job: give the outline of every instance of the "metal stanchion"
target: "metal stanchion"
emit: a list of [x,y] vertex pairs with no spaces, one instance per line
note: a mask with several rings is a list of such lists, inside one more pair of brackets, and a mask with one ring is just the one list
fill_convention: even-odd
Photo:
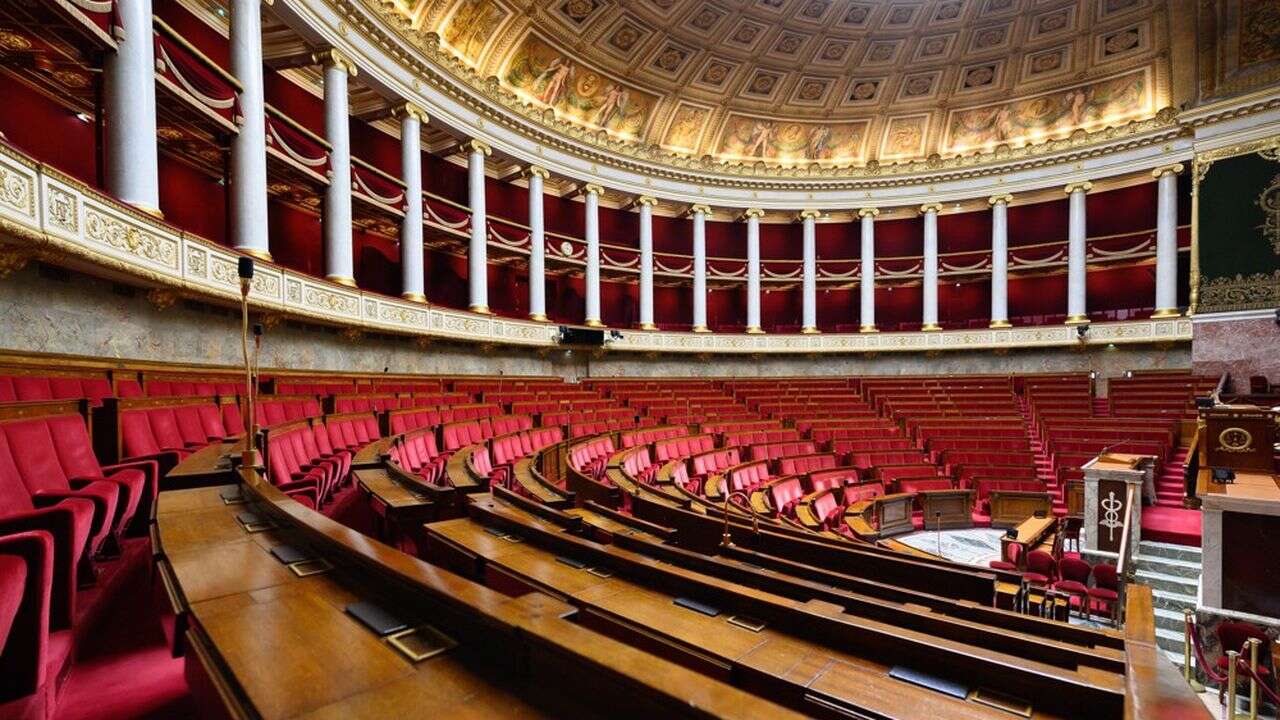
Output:
[[1259,638],[1250,638],[1247,643],[1249,652],[1249,665],[1251,672],[1249,682],[1250,686],[1249,699],[1250,699],[1249,714],[1250,720],[1257,720],[1258,714],[1259,690],[1256,678],[1256,674],[1258,666],[1258,654],[1260,642]]
[[1192,633],[1196,631],[1193,619],[1195,611],[1190,608],[1184,608],[1184,679],[1195,692],[1199,693],[1204,691],[1204,686],[1198,682],[1192,665],[1193,661],[1193,640]]
[[1226,703],[1226,720],[1236,720],[1236,700],[1237,666],[1239,659],[1239,652],[1234,650],[1230,650],[1226,653],[1228,661],[1227,684],[1225,697]]

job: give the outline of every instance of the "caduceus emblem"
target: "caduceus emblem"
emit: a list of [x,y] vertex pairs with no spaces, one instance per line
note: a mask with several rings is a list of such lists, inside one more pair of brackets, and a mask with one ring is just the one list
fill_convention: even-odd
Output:
[[1120,520],[1120,511],[1123,505],[1122,501],[1117,498],[1114,491],[1109,491],[1108,496],[1102,500],[1100,504],[1104,512],[1104,516],[1099,524],[1103,527],[1107,528],[1109,532],[1108,537],[1109,542],[1115,542],[1114,534],[1116,529],[1122,527],[1122,523]]

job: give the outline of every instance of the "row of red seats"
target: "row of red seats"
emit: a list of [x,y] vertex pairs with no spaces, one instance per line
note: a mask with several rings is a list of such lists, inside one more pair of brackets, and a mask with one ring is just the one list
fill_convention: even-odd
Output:
[[669,425],[667,426],[643,427],[620,433],[619,442],[622,448],[626,449],[640,445],[647,445],[662,440],[680,437],[688,435],[688,427],[681,425]]
[[455,451],[469,445],[481,443],[497,436],[533,428],[533,419],[526,415],[499,415],[458,422],[448,423],[442,426],[440,431],[443,448],[447,451]]
[[433,484],[442,484],[445,465],[450,453],[441,452],[438,448],[434,432],[428,431],[405,432],[391,444],[388,453],[390,460],[409,473],[420,475],[426,482]]
[[498,416],[502,414],[500,406],[487,404],[468,404],[464,405],[393,410],[387,412],[388,426],[391,434],[398,434],[418,429],[456,422],[469,421]]
[[603,435],[571,446],[569,450],[568,461],[571,468],[589,477],[598,478],[602,475],[608,460],[616,450],[611,436]]
[[234,403],[216,404],[211,400],[199,402],[125,409],[119,410],[119,429],[122,458],[132,460],[153,460],[158,462],[161,472],[166,472],[192,452],[214,442],[220,442],[240,433],[243,426],[238,405]]
[[87,399],[95,406],[100,405],[103,399],[115,396],[110,381],[105,377],[78,377],[19,375],[0,375],[0,402],[37,401],[45,401],[65,399]]

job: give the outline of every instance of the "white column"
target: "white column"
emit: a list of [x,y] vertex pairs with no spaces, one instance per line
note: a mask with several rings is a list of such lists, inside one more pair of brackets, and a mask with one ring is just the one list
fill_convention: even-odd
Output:
[[875,208],[863,208],[858,211],[861,222],[861,272],[860,295],[860,332],[878,332],[875,322],[875,272],[874,219],[880,212]]
[[487,220],[485,200],[485,176],[484,167],[485,157],[492,153],[488,145],[478,140],[471,140],[463,146],[468,151],[468,174],[469,202],[471,209],[470,243],[468,257],[469,308],[473,313],[490,314],[487,299]]
[[750,334],[762,334],[761,319],[761,274],[760,251],[760,220],[764,214],[764,210],[757,208],[746,209],[744,215],[747,221],[747,323],[746,332]]
[[428,120],[422,109],[410,103],[406,103],[395,110],[401,121],[402,179],[405,185],[404,215],[400,235],[400,247],[402,270],[402,297],[413,302],[425,302],[425,273],[423,235],[423,205],[420,137],[422,124]]
[[640,276],[639,285],[639,314],[640,328],[644,330],[657,330],[654,320],[654,298],[653,293],[654,269],[652,223],[652,212],[657,199],[649,196],[640,196],[636,201],[639,213]]
[[923,258],[922,281],[922,331],[937,331],[941,329],[938,323],[938,249],[937,216],[942,207],[939,203],[923,204],[919,209],[923,216]]
[[992,260],[990,328],[1005,328],[1011,326],[1008,319],[1007,302],[1008,235],[1007,224],[1007,204],[1013,200],[1009,193],[989,197],[989,203],[992,209]]
[[819,332],[817,327],[816,290],[816,220],[820,215],[820,211],[807,209],[798,213],[803,225],[802,299],[802,333],[815,334]]
[[231,217],[231,241],[237,250],[270,262],[268,230],[265,114],[260,6],[263,0],[230,0],[229,40],[231,55],[231,72],[240,82],[238,133],[232,138],[230,191]]
[[1156,278],[1155,309],[1152,318],[1178,317],[1177,297],[1177,176],[1183,169],[1183,164],[1172,164],[1154,170],[1152,174],[1157,179],[1158,187],[1157,229],[1156,236]]
[[693,223],[693,332],[711,332],[707,326],[706,305],[706,260],[705,237],[705,220],[711,213],[710,207],[699,204],[690,207]]
[[1069,196],[1068,265],[1068,295],[1067,324],[1079,324],[1088,322],[1086,299],[1086,274],[1087,270],[1086,255],[1086,194],[1093,186],[1088,182],[1080,182],[1067,185],[1064,189]]
[[337,50],[325,50],[313,58],[323,66],[325,131],[326,140],[331,144],[329,182],[325,196],[323,224],[325,247],[325,270],[327,280],[354,288],[352,233],[352,185],[349,128],[348,77],[356,74],[356,66]]
[[151,0],[124,0],[115,4],[123,33],[116,51],[106,53],[104,64],[107,159],[107,189],[121,200],[149,214],[160,216],[158,180],[153,20]]
[[600,246],[598,213],[600,196],[604,189],[594,183],[583,186],[584,200],[586,247],[585,270],[585,324],[589,327],[602,327],[600,295]]
[[549,178],[549,173],[545,168],[532,164],[527,170],[530,238],[529,281],[529,316],[532,321],[547,321],[545,302],[545,240],[544,217],[544,181]]

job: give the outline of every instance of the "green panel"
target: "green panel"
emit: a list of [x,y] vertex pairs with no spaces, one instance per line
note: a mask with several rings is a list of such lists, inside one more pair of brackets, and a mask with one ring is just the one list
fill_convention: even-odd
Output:
[[1198,312],[1208,312],[1265,308],[1280,306],[1280,165],[1275,150],[1215,160],[1208,168],[1198,186],[1198,211],[1197,224],[1200,279]]

